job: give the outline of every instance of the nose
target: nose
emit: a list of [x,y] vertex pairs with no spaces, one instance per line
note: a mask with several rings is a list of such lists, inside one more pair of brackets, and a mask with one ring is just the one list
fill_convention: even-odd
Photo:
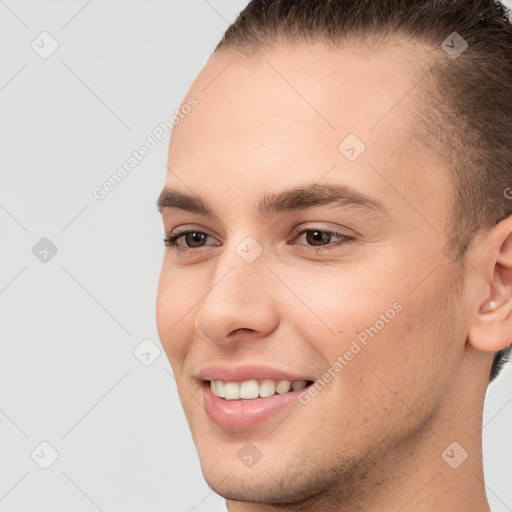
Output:
[[277,295],[280,291],[275,278],[271,271],[267,268],[265,254],[261,254],[256,261],[249,263],[245,261],[233,250],[226,250],[217,260],[217,264],[212,271],[208,291],[201,301],[196,311],[195,328],[197,333],[220,345],[231,345],[249,337],[253,339],[268,337],[279,325],[278,305],[279,303]]

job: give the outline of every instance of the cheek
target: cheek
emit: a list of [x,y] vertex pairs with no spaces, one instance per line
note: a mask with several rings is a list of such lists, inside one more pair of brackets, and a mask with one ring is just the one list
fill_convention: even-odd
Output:
[[[288,275],[290,287],[308,308],[293,308],[295,319],[289,319],[300,332],[300,338],[307,341],[317,353],[322,355],[325,369],[344,377],[332,379],[334,385],[345,397],[355,393],[385,400],[391,406],[396,400],[395,392],[401,397],[429,408],[428,399],[438,400],[453,371],[455,345],[450,333],[455,328],[450,299],[449,277],[438,270],[413,292],[407,283],[420,281],[405,264],[401,268],[388,266],[388,272],[379,275],[361,272],[342,272],[341,268],[312,273]],[[370,404],[375,400],[369,399],[366,403]],[[356,406],[364,408],[364,402]],[[412,272],[407,278],[407,270]],[[289,300],[297,300],[290,295]]]
[[199,300],[201,296],[200,291],[194,292],[189,281],[167,267],[164,263],[159,279],[156,304],[156,317],[157,329],[161,343],[174,370],[176,371],[174,364],[176,359],[186,352],[189,341],[185,332],[190,332],[190,324],[193,320],[194,306]]
[[433,281],[407,296],[408,292],[390,298],[398,297],[401,308],[387,324],[375,321],[383,310],[373,310],[373,317],[366,317],[370,324],[365,326],[363,332],[368,334],[364,348],[344,370],[345,379],[342,385],[348,387],[350,392],[366,399],[356,401],[355,407],[359,410],[359,417],[382,415],[381,419],[387,418],[390,424],[399,425],[402,420],[408,426],[420,425],[436,411],[442,401],[444,394],[455,371],[457,344],[451,336],[457,330],[449,303],[448,292],[438,275]]
[[[302,339],[315,343],[322,352],[326,351],[335,357],[350,346],[350,342],[359,335],[362,341],[369,336],[364,329],[370,329],[376,324],[379,332],[386,329],[400,313],[399,292],[390,285],[361,270],[354,270],[354,268],[332,267],[321,268],[316,269],[307,268],[302,272],[296,269],[288,270],[286,282],[293,293],[289,293],[285,299],[290,303],[286,306],[296,305],[294,327],[305,327]],[[310,331],[312,323],[316,325],[315,335]],[[288,315],[290,310],[286,308],[284,314]]]

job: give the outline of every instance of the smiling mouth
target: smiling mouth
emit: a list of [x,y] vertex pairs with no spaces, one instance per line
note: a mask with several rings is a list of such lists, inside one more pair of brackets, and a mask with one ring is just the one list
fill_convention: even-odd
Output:
[[281,395],[300,390],[312,385],[314,381],[308,380],[298,380],[294,381],[284,380],[262,379],[253,379],[239,382],[216,380],[206,380],[205,382],[210,388],[213,394],[219,398],[229,401],[244,401],[270,397],[276,395]]

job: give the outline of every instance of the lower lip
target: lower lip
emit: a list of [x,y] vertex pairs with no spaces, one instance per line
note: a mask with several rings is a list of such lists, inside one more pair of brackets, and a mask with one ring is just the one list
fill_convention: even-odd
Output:
[[228,400],[215,396],[211,391],[209,382],[205,382],[203,392],[204,406],[208,415],[218,424],[223,427],[237,429],[250,427],[261,423],[275,415],[298,401],[298,396],[304,389],[288,392],[282,395],[278,394],[269,397],[253,399],[244,401],[240,400]]

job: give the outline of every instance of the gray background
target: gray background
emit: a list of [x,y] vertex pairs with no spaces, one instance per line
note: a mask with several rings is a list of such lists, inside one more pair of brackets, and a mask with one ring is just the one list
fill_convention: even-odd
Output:
[[[211,491],[202,478],[197,455],[178,398],[172,372],[159,343],[155,322],[155,295],[163,252],[163,229],[154,204],[165,178],[168,135],[102,202],[94,198],[91,190],[105,182],[176,108],[230,21],[245,4],[247,0],[119,1],[26,1],[0,0],[0,248],[0,511],[185,511],[192,507],[199,511],[224,511],[224,500]],[[495,512],[512,511],[512,371],[510,367],[489,390],[484,419],[484,458],[489,498]],[[30,45],[45,30],[60,44],[48,59],[41,58]],[[45,243],[33,253],[32,248],[45,236],[57,247],[57,254],[44,253]],[[47,470],[39,466],[52,462],[52,451],[40,442],[49,442],[59,456]],[[147,338],[140,352],[151,354],[135,358],[134,349]],[[50,39],[38,44],[50,48]]]

